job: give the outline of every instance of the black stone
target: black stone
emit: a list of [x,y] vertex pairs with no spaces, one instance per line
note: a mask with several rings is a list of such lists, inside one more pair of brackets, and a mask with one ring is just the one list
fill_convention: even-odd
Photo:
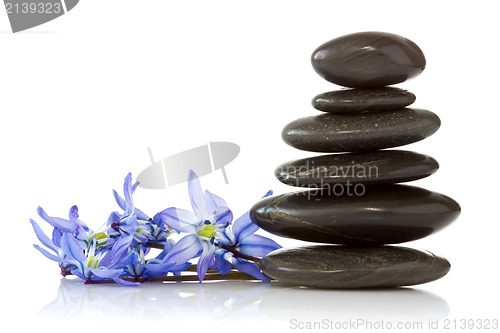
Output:
[[374,152],[322,155],[288,162],[281,165],[275,170],[275,176],[282,182],[288,185],[302,187],[312,187],[316,188],[340,183],[385,184],[411,181],[426,177],[437,171],[439,164],[431,157],[413,152],[400,150],[383,150]]
[[384,87],[386,88],[366,89],[350,89],[333,91],[320,94],[315,97],[312,101],[312,106],[318,110],[333,113],[365,112],[370,111],[374,112],[381,111],[389,111],[406,107],[414,102],[416,98],[413,93],[401,89]]
[[260,267],[265,274],[281,282],[308,287],[341,289],[395,287],[416,285],[433,281],[446,275],[450,269],[450,263],[445,259],[431,253],[403,247],[390,246],[376,247],[352,247],[325,245],[303,247],[277,250],[265,256],[260,263]]
[[399,110],[373,113],[353,114],[325,114],[297,119],[285,126],[282,132],[282,138],[288,144],[298,149],[315,152],[346,152],[367,151],[400,146],[419,141],[435,133],[440,127],[440,118],[430,111],[419,109],[404,108]]
[[447,196],[416,187],[403,185],[394,185],[364,186],[360,184],[348,187],[340,184],[326,188],[292,193],[265,198],[253,206],[250,211],[250,219],[262,229],[279,236],[314,242],[353,245],[373,245],[402,243],[422,238],[442,229],[448,225],[459,216],[461,208],[457,202]]
[[425,56],[419,47],[413,42],[406,38],[393,34],[381,32],[360,32],[339,37],[319,46],[312,54],[311,61],[315,71],[326,80],[339,85],[356,88],[374,88],[403,82],[418,75],[424,70],[426,63]]

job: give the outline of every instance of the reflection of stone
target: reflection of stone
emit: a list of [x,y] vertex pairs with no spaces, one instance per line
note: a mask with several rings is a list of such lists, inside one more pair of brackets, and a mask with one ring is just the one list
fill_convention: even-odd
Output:
[[401,319],[426,321],[430,318],[444,318],[449,314],[450,310],[446,301],[437,295],[416,289],[408,288],[344,290],[307,289],[296,287],[286,287],[277,283],[273,287],[266,290],[262,295],[262,300],[259,305],[260,312],[264,315],[274,319],[288,322],[293,318],[300,320],[318,320],[329,319],[334,320],[366,318],[393,320]]
[[216,322],[251,323],[252,329],[274,323],[281,328],[293,318],[301,320],[309,319],[374,318],[390,319],[407,318],[417,320],[426,320],[430,318],[445,318],[450,311],[445,300],[433,294],[408,288],[349,290],[318,290],[287,286],[279,283],[265,283],[242,281],[212,282],[200,284],[196,283],[149,283],[136,288],[130,288],[117,285],[84,285],[79,281],[66,278],[61,280],[57,298],[40,310],[38,317],[64,326],[65,323],[84,322],[88,325],[94,324],[98,319],[100,328],[117,323],[142,327],[145,321],[152,324],[167,323],[168,327],[183,327],[195,319],[196,324]]
[[[418,75],[424,70],[426,63],[425,57],[417,45],[404,37],[382,32],[362,32],[339,37],[318,47],[311,57],[313,67],[318,74],[330,82],[356,89],[334,91],[318,95],[313,100],[313,107],[329,113],[297,119],[286,125],[282,132],[282,139],[291,146],[305,151],[337,153],[350,152],[356,153],[320,156],[284,163],[275,170],[276,177],[285,184],[310,188],[310,190],[267,198],[254,205],[250,211],[250,218],[262,228],[277,235],[306,241],[354,246],[369,246],[400,243],[419,239],[445,227],[458,217],[461,209],[458,203],[446,196],[415,187],[392,184],[423,178],[435,172],[439,165],[433,158],[411,152],[380,150],[410,144],[427,138],[438,130],[441,123],[438,116],[428,110],[404,108],[416,99],[411,92],[384,86],[403,82]],[[269,254],[260,262],[264,273],[280,281],[311,287],[334,288],[393,287],[430,282],[443,276],[449,271],[449,264],[445,259],[413,250],[394,247],[369,247],[363,248],[327,246],[319,248],[279,250]]]

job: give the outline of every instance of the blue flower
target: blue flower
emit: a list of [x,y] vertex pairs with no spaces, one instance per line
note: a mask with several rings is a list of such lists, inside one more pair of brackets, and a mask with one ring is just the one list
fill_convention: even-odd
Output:
[[[118,205],[123,209],[123,213],[113,212],[109,217],[107,223],[109,236],[114,240],[120,237],[131,235],[135,236],[131,239],[132,246],[136,243],[143,243],[150,242],[161,243],[165,242],[169,234],[158,227],[154,221],[147,215],[139,209],[134,206],[133,198],[133,194],[139,183],[132,184],[132,176],[130,172],[125,178],[123,187],[124,199],[113,189],[113,195]],[[111,241],[110,245],[115,241]]]
[[34,244],[34,247],[38,250],[45,256],[53,260],[56,258],[63,259],[59,261],[61,269],[61,273],[63,276],[76,267],[71,262],[64,260],[66,256],[64,252],[61,248],[61,238],[64,233],[70,233],[79,242],[83,244],[88,244],[89,235],[93,233],[83,221],[79,220],[78,207],[76,206],[72,206],[69,211],[69,220],[56,217],[51,217],[40,207],[37,208],[37,212],[39,216],[53,227],[52,238],[47,237],[38,224],[34,220],[30,219],[32,226],[37,237],[40,241],[47,249],[52,251],[52,253],[43,248]]
[[[236,220],[231,227],[229,227],[220,234],[218,239],[219,243],[227,246],[245,255],[257,258],[260,258],[275,250],[282,247],[271,239],[258,235],[253,234],[260,228],[250,220],[249,212],[247,212]],[[255,262],[236,256],[231,252],[223,248],[215,250],[215,261],[218,272],[222,275],[229,273],[233,267],[239,271],[246,273],[266,282],[270,281],[269,277],[264,276]],[[271,195],[273,191],[270,191],[263,196],[266,197]]]
[[[68,219],[49,216],[40,206],[37,210],[38,215],[53,227],[52,238],[48,237],[34,220],[30,219],[35,234],[44,247],[34,244],[35,248],[48,258],[59,263],[62,275],[66,275],[70,272],[89,283],[94,281],[111,280],[124,285],[138,285],[141,280],[156,277],[164,277],[170,273],[177,275],[190,266],[189,260],[199,257],[197,266],[198,278],[201,284],[209,268],[218,270],[220,274],[227,274],[234,268],[265,281],[270,280],[260,272],[257,263],[259,258],[276,249],[281,247],[270,239],[254,234],[259,228],[251,221],[248,212],[241,217],[231,226],[233,215],[227,204],[223,199],[208,191],[203,191],[195,173],[190,171],[188,181],[188,189],[193,212],[172,207],[162,211],[151,218],[135,206],[132,196],[138,184],[132,184],[132,177],[130,173],[125,177],[123,189],[124,194],[123,198],[114,190],[113,194],[123,213],[113,212],[107,222],[95,233],[79,218],[78,206],[71,206]],[[173,232],[188,233],[176,243],[167,237]],[[162,250],[155,258],[146,259],[152,247]]]
[[61,232],[67,232],[72,234],[80,240],[88,241],[89,234],[90,230],[86,223],[80,220],[79,219],[78,207],[75,205],[70,208],[69,213],[69,220],[57,217],[51,217],[40,207],[37,208],[38,215],[48,223]]
[[189,263],[185,263],[181,265],[177,265],[176,263],[166,263],[164,259],[164,252],[160,253],[157,257],[146,261],[146,256],[151,249],[141,246],[136,250],[131,250],[121,263],[121,267],[128,276],[135,279],[159,276],[165,276],[170,272],[177,273],[184,270],[191,265]]
[[69,272],[87,281],[94,280],[112,279],[119,283],[126,285],[136,285],[119,278],[124,274],[123,270],[114,268],[122,259],[123,256],[127,254],[133,235],[129,235],[116,240],[112,246],[108,246],[109,250],[106,250],[104,246],[107,240],[106,236],[103,232],[93,233],[83,221],[79,220],[78,206],[71,206],[69,213],[69,220],[50,216],[40,207],[36,210],[41,218],[54,227],[51,239],[46,235],[38,224],[34,220],[30,219],[32,226],[37,237],[40,241],[47,249],[41,247],[35,244],[34,247],[38,250],[46,257],[54,261],[58,262],[61,268],[61,274],[65,277]]
[[216,247],[215,242],[215,236],[226,228],[232,221],[233,216],[224,200],[208,191],[203,192],[198,178],[195,173],[191,169],[188,179],[188,190],[191,203],[194,213],[189,211],[172,207],[164,210],[160,212],[160,216],[164,225],[179,232],[183,232],[189,234],[177,242],[166,256],[165,261],[170,262],[184,263],[191,259],[199,256],[197,271],[200,283],[204,278],[209,267],[213,265]]
[[45,235],[45,234],[40,227],[34,220],[30,219],[32,226],[37,237],[44,246],[48,249],[52,251],[52,253],[36,244],[32,245],[46,257],[59,263],[61,270],[61,274],[64,276],[72,270],[77,267],[68,260],[66,260],[66,256],[60,246],[60,241],[61,233],[56,227],[54,230],[52,239]]
[[97,241],[91,240],[88,247],[83,249],[77,241],[66,232],[61,239],[61,246],[66,255],[68,260],[77,267],[71,273],[83,279],[87,283],[91,280],[97,281],[102,280],[111,279],[120,284],[128,286],[133,286],[140,285],[140,283],[127,281],[120,278],[126,273],[116,265],[122,260],[123,255],[128,253],[128,245],[131,241],[126,238],[132,238],[132,235],[125,237],[114,243],[111,251],[105,250],[96,251],[96,247]]

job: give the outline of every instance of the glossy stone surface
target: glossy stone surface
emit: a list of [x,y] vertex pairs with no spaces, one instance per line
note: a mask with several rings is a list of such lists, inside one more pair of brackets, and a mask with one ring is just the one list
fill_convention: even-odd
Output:
[[440,126],[440,118],[430,111],[419,109],[404,108],[396,111],[356,114],[325,114],[297,119],[285,126],[282,132],[282,138],[288,144],[298,149],[315,152],[348,152],[367,151],[400,146],[416,142],[428,137],[437,131]]
[[447,196],[421,188],[403,185],[353,186],[348,187],[338,184],[327,188],[285,194],[266,198],[255,204],[250,211],[250,216],[253,222],[263,229],[278,236],[313,242],[353,245],[373,245],[401,243],[423,238],[444,228],[459,216],[461,208],[457,202]]
[[419,47],[409,39],[393,34],[381,32],[359,32],[336,38],[320,46],[312,53],[311,60],[314,70],[322,77],[328,81],[343,86],[357,88],[373,88],[400,83],[418,75],[423,71],[426,65],[425,56]]
[[445,276],[450,269],[450,263],[445,259],[431,253],[403,247],[390,246],[376,247],[352,247],[325,245],[303,247],[277,250],[265,256],[260,263],[260,267],[265,274],[281,282],[308,287],[341,289],[358,288],[369,288],[392,287],[416,285],[433,281]]
[[369,184],[384,184],[406,182],[426,177],[436,172],[439,167],[438,161],[429,156],[409,151],[397,150],[384,150],[372,152],[323,155],[282,163],[275,171],[275,175],[281,182],[292,186],[317,188],[334,184],[356,183]]
[[406,107],[415,101],[416,96],[410,92],[402,89],[385,87],[386,88],[366,89],[349,89],[327,92],[320,94],[313,98],[312,104],[317,110],[334,113],[342,113],[375,111],[389,111]]

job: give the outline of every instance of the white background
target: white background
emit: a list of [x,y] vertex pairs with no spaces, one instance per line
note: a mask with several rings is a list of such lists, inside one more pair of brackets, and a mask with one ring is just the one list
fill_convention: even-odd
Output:
[[[23,33],[11,34],[7,15],[0,13],[0,114],[2,235],[1,250],[2,323],[14,324],[17,332],[27,327],[42,333],[58,329],[78,332],[111,327],[128,331],[133,328],[155,331],[196,328],[241,331],[270,328],[280,331],[294,330],[290,321],[369,319],[423,322],[448,319],[499,319],[498,254],[498,124],[498,33],[500,26],[494,1],[246,1],[84,0],[67,15]],[[287,160],[313,155],[287,146],[279,137],[283,125],[297,118],[317,113],[310,105],[311,98],[321,92],[339,88],[318,77],[310,66],[310,54],[320,44],[343,34],[366,30],[385,31],[402,35],[416,42],[426,54],[427,68],[419,77],[399,85],[417,95],[414,106],[434,111],[442,120],[441,130],[426,140],[403,148],[436,157],[442,167],[435,175],[414,184],[454,197],[462,206],[462,216],[444,231],[406,245],[443,255],[453,264],[450,273],[439,281],[407,289],[387,291],[325,291],[224,283],[215,284],[153,285],[130,289],[117,286],[85,286],[79,281],[61,281],[57,265],[43,258],[31,245],[38,242],[27,219],[36,217],[38,204],[52,215],[65,217],[70,206],[78,203],[81,218],[97,229],[116,208],[110,189],[120,189],[127,171],[136,175],[149,165],[148,146],[158,159],[213,141],[233,141],[242,147],[239,157],[226,167],[230,185],[225,184],[220,171],[201,178],[202,186],[225,198],[237,216],[243,213],[269,189],[281,194],[293,189],[279,183],[273,176],[274,167]],[[190,208],[185,184],[158,191],[139,189],[134,197],[137,206],[151,214],[170,206]],[[301,242],[279,239],[283,246],[293,246]]]

